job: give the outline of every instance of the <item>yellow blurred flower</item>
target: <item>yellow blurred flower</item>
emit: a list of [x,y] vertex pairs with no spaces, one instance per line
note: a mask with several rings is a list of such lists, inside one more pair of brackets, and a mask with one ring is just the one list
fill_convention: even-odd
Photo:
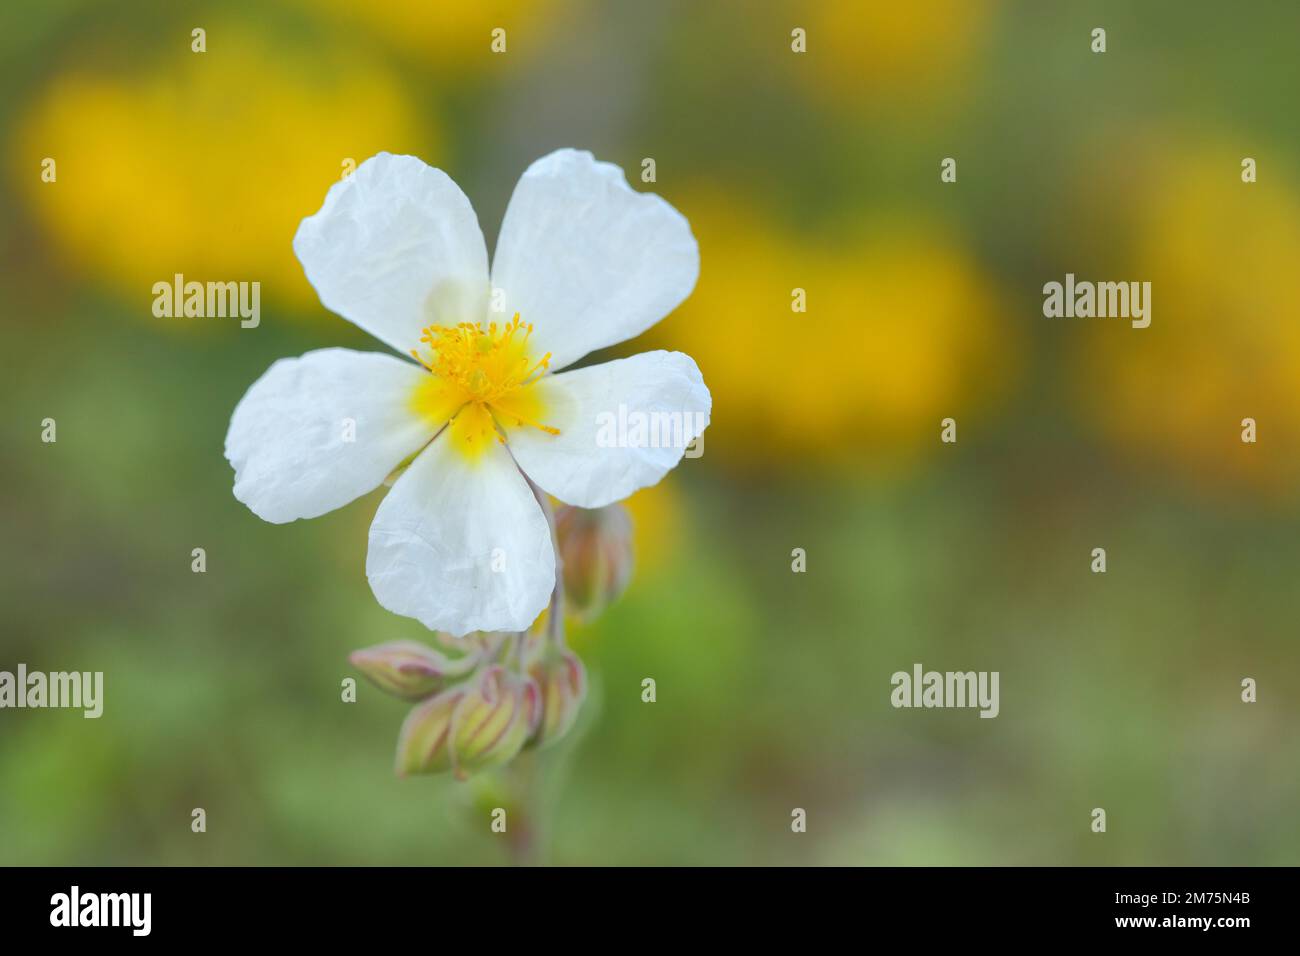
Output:
[[[560,0],[459,0],[455,2],[431,2],[427,0],[387,0],[371,3],[357,3],[352,0],[298,0],[304,7],[350,26],[355,25],[371,31],[393,47],[406,52],[423,65],[438,72],[463,76],[466,71],[508,68],[528,60],[542,49],[542,40],[554,18]],[[494,29],[505,30],[505,55],[494,53],[491,47]]]
[[[681,539],[682,526],[685,518],[681,496],[674,482],[665,481],[638,491],[624,501],[632,520],[634,565],[633,587],[638,580],[652,575],[671,561]],[[687,459],[679,467],[690,468],[693,460]]]
[[[198,281],[262,281],[264,295],[309,308],[317,301],[292,253],[291,241],[300,219],[316,211],[328,186],[342,175],[347,158],[358,163],[381,149],[416,153],[435,163],[437,138],[423,117],[417,121],[392,75],[377,66],[321,49],[274,45],[235,22],[209,27],[206,53],[191,53],[187,37],[171,55],[126,74],[84,70],[59,74],[19,121],[18,148],[10,152],[16,178],[23,185],[38,220],[87,270],[141,305],[148,316],[152,284],[179,273]],[[57,162],[57,182],[43,184],[38,173],[44,156]]]
[[[1078,397],[1094,425],[1139,458],[1161,460],[1189,479],[1293,494],[1300,480],[1300,310],[1292,286],[1295,266],[1300,260],[1300,202],[1283,177],[1269,174],[1265,162],[1258,184],[1240,181],[1241,150],[1222,144],[1171,143],[1152,163],[1135,162],[1133,168],[1147,170],[1119,200],[1134,213],[1131,275],[1104,278],[1151,281],[1152,324],[1141,331],[1104,320],[1085,329],[1086,345],[1080,350],[1075,385]],[[1249,417],[1258,422],[1258,443],[1241,442],[1242,419]]]
[[[843,241],[783,234],[738,205],[683,199],[701,246],[702,270],[696,292],[661,327],[656,339],[695,356],[714,396],[714,415],[705,439],[704,456],[752,464],[774,464],[793,468],[832,461],[868,461],[874,467],[903,461],[919,450],[939,448],[940,419],[950,416],[965,424],[1005,388],[1017,366],[1017,347],[999,325],[995,292],[975,263],[950,239],[951,230],[916,220],[878,223],[871,233]],[[806,312],[793,311],[796,288],[806,293]]]
[[842,105],[867,104],[878,106],[894,103],[910,110],[920,98],[932,98],[945,92],[960,93],[964,87],[962,76],[991,23],[994,5],[986,0],[909,0],[905,2],[850,2],[846,0],[797,0],[788,4],[783,13],[791,28],[802,27],[807,31],[807,54],[794,58],[783,56],[783,63],[805,76],[812,87]]

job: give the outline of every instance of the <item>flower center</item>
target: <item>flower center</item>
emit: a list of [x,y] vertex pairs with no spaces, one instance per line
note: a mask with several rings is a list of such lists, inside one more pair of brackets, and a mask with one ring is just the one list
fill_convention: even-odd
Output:
[[450,326],[431,326],[424,329],[420,340],[427,349],[427,355],[416,349],[410,353],[433,375],[419,387],[415,399],[416,409],[440,425],[451,422],[451,439],[472,458],[486,449],[492,436],[505,443],[499,428],[511,425],[532,427],[557,436],[559,431],[540,422],[544,406],[535,384],[546,372],[551,356],[548,352],[535,362],[530,358],[528,345],[534,326],[522,324],[518,313],[504,325],[467,323]]

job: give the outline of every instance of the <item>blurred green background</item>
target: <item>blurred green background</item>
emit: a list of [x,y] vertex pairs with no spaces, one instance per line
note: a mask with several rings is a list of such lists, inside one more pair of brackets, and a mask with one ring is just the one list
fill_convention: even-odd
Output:
[[[107,704],[99,721],[68,711],[0,711],[0,864],[493,864],[512,860],[486,818],[511,778],[396,780],[390,764],[404,706],[362,683],[357,704],[339,701],[351,649],[427,633],[377,606],[364,577],[366,530],[381,492],[313,522],[265,525],[234,499],[221,443],[236,400],[274,359],[328,345],[377,346],[319,305],[289,249],[298,220],[316,210],[348,158],[409,151],[448,171],[474,202],[490,247],[516,178],[530,161],[559,146],[589,147],[689,217],[703,250],[701,283],[682,309],[623,352],[668,345],[695,356],[715,397],[704,453],[633,499],[639,567],[627,596],[596,623],[570,635],[591,672],[592,694],[572,739],[540,756],[546,860],[563,864],[1294,864],[1300,861],[1296,568],[1300,568],[1300,189],[1297,185],[1300,6],[1290,3],[687,2],[92,2],[8,3],[0,17],[0,214],[2,621],[0,669],[104,670]],[[917,662],[938,670],[1000,670],[1002,715],[891,709],[889,676]],[[1065,276],[1153,282],[1153,323],[1043,318],[1041,286]],[[262,282],[262,325],[151,316],[153,282],[185,277]],[[1107,548],[1109,573],[1089,573],[1091,548]],[[959,444],[938,442],[945,416],[958,420]],[[1244,416],[1260,422],[1257,445],[1239,441]],[[1107,809],[1108,833],[1090,833],[1091,808]],[[1239,701],[1245,676],[1259,681],[1259,703]],[[957,183],[939,182],[942,158],[958,160]],[[207,810],[208,833],[190,832],[191,808]],[[1244,156],[1258,160],[1259,182],[1240,182]],[[657,679],[658,702],[641,703],[641,678]],[[807,809],[808,833],[790,832],[793,807]],[[792,28],[808,31],[808,53],[790,52]],[[208,573],[191,573],[192,548],[207,549]],[[807,289],[808,313],[790,312],[793,288]],[[1095,26],[1107,28],[1108,52],[1089,51]],[[40,442],[43,418],[57,419],[57,444]],[[507,54],[488,50],[496,26],[507,29]],[[791,573],[792,548],[807,549],[807,573]],[[190,52],[192,28],[207,30],[207,53]],[[638,181],[644,157],[656,159],[657,183]],[[57,183],[41,182],[42,158],[57,160]]]

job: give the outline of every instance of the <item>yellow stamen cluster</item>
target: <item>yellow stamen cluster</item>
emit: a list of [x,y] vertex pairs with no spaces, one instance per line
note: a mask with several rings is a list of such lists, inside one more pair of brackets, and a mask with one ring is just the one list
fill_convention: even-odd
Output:
[[547,370],[551,356],[548,352],[536,363],[528,355],[528,343],[533,331],[532,324],[523,324],[517,314],[505,324],[489,323],[486,328],[478,324],[465,322],[452,326],[431,326],[424,329],[420,340],[427,348],[427,355],[413,349],[411,355],[436,378],[436,400],[425,402],[425,408],[441,407],[448,414],[459,417],[467,405],[476,405],[471,418],[487,425],[494,419],[501,423],[533,427],[556,436],[560,432],[535,420],[541,409],[537,396],[529,389]]

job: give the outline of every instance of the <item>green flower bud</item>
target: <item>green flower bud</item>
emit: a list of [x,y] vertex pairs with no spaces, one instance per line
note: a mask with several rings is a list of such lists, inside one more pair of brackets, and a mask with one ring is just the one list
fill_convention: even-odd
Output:
[[539,688],[530,678],[509,672],[501,665],[491,665],[465,684],[451,688],[420,704],[411,711],[403,725],[398,741],[396,767],[399,775],[452,771],[460,779],[466,779],[471,772],[502,764],[514,757],[537,728],[541,715],[541,702]]
[[396,770],[399,776],[420,773],[438,773],[453,769],[451,745],[453,721],[457,707],[462,703],[468,692],[464,687],[456,687],[435,696],[417,706],[409,713],[400,731],[396,758]]
[[586,694],[585,668],[576,654],[566,648],[548,646],[528,666],[528,673],[540,688],[542,713],[538,728],[529,745],[545,747],[562,738],[572,727]]
[[556,513],[556,529],[563,568],[563,579],[566,603],[571,611],[583,619],[591,620],[623,593],[631,577],[633,562],[631,518],[623,505],[616,504],[593,510],[562,506]]
[[538,686],[532,679],[513,673],[498,664],[485,669],[457,708],[454,719],[453,766],[456,776],[464,780],[471,772],[506,763],[516,756],[536,730],[541,719],[541,698]]
[[467,675],[479,660],[473,652],[457,658],[414,641],[396,641],[357,651],[350,655],[349,661],[377,686],[388,692],[407,699],[422,699],[440,690],[452,679]]

